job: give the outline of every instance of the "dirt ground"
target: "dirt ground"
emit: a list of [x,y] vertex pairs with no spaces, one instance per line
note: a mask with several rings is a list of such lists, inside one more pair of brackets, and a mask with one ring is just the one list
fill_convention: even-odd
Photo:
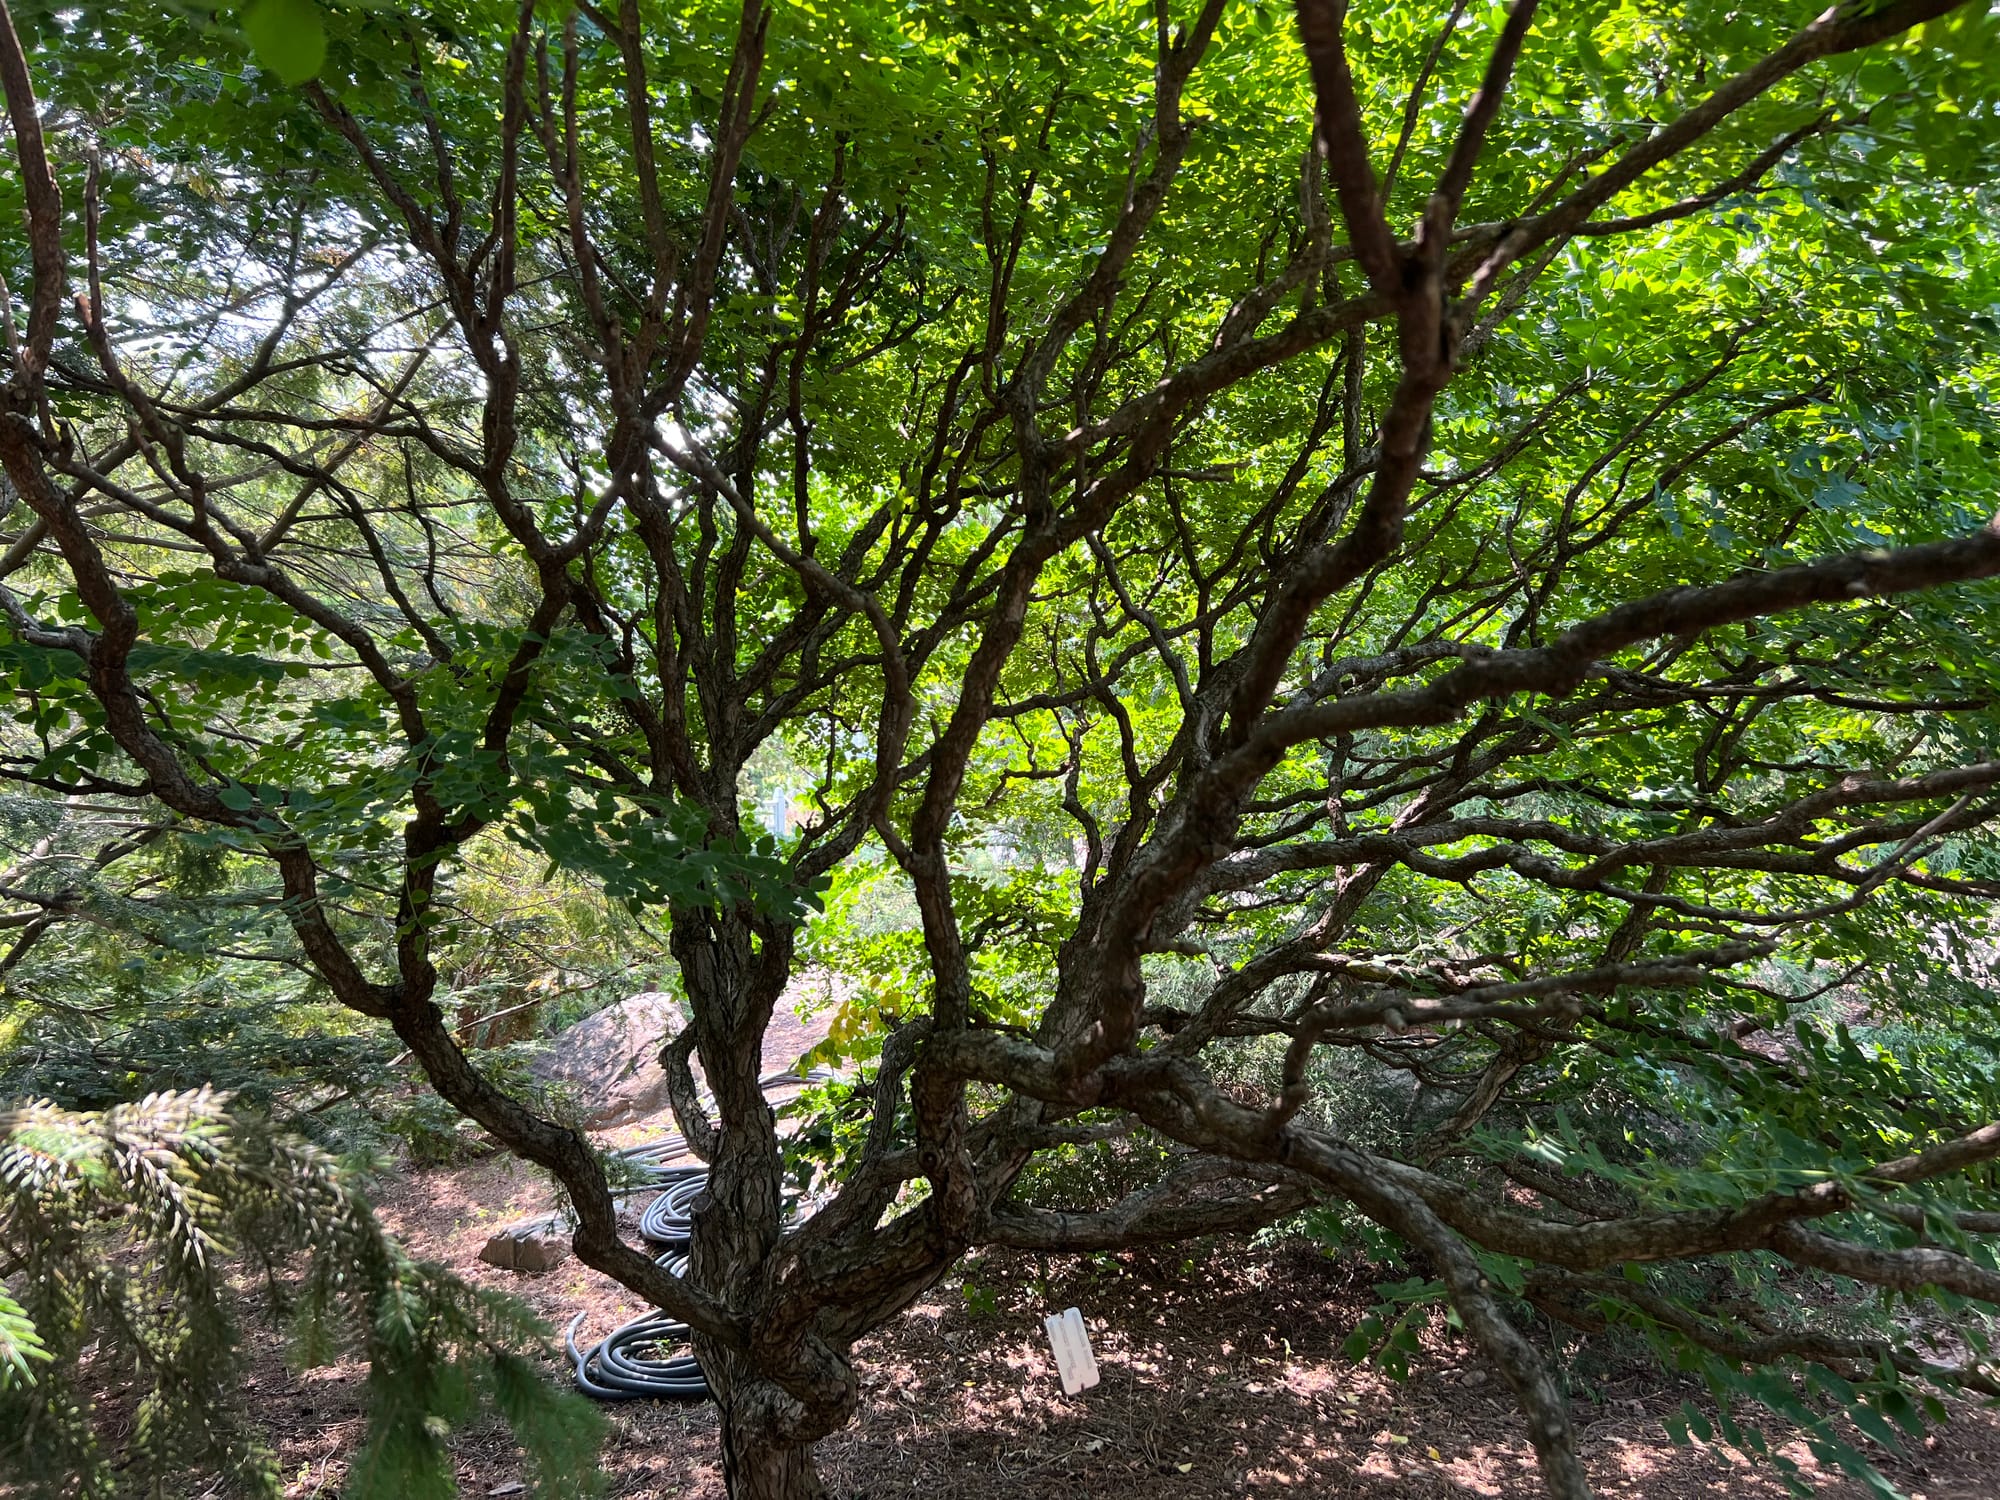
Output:
[[[866,1397],[855,1424],[821,1446],[822,1470],[833,1493],[854,1500],[1132,1496],[1141,1485],[1148,1500],[1307,1495],[1343,1500],[1540,1496],[1519,1416],[1472,1350],[1449,1336],[1431,1336],[1401,1386],[1342,1358],[1338,1347],[1373,1300],[1368,1273],[1297,1246],[1257,1251],[1229,1242],[1200,1255],[1050,1256],[986,1253],[856,1354]],[[418,1254],[525,1297],[558,1329],[580,1310],[593,1338],[642,1310],[634,1298],[570,1260],[539,1276],[495,1270],[475,1258],[491,1228],[542,1210],[547,1193],[528,1169],[498,1156],[457,1169],[415,1173],[378,1189],[382,1216]],[[1660,1423],[1687,1393],[1663,1389],[1660,1376],[1605,1376],[1575,1408],[1584,1453],[1599,1494],[1624,1500],[1783,1496],[1776,1475],[1722,1446],[1675,1448]],[[259,1358],[249,1399],[266,1413],[296,1500],[336,1496],[361,1432],[358,1369],[288,1374],[274,1351]],[[610,1495],[638,1500],[721,1500],[713,1407],[644,1402],[614,1406],[603,1461]],[[1912,1500],[1991,1500],[2000,1495],[2000,1414],[1961,1404],[1947,1426],[1903,1456],[1882,1456],[1884,1470]],[[1074,1304],[1085,1313],[1101,1369],[1101,1385],[1075,1399],[1060,1393],[1040,1318]],[[462,1496],[518,1495],[519,1457],[498,1431],[457,1436]],[[1860,1496],[1860,1486],[1824,1474],[1796,1441],[1784,1448],[1830,1496]]]

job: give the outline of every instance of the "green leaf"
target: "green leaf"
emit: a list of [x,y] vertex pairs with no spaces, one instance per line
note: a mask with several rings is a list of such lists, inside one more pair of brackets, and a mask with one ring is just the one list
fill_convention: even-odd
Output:
[[324,24],[318,7],[309,0],[256,0],[243,12],[243,30],[257,60],[289,86],[301,84],[316,76],[324,63],[327,47]]

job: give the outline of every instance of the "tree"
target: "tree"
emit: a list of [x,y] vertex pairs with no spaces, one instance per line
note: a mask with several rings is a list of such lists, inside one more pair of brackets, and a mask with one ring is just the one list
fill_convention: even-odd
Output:
[[[719,1404],[732,1495],[815,1494],[811,1447],[856,1409],[848,1350],[982,1244],[1095,1249],[1266,1225],[1309,1208],[1392,1230],[1520,1399],[1551,1494],[1588,1494],[1558,1377],[1521,1320],[1630,1328],[1811,1423],[1776,1367],[1838,1394],[1858,1422],[1915,1418],[1904,1381],[1994,1390],[1980,1346],[1939,1351],[1912,1312],[1864,1329],[1825,1320],[1834,1276],[1948,1308],[2000,1299],[1990,1252],[2000,1120],[1979,923],[1993,895],[1995,660],[1972,621],[1993,602],[1990,188],[1999,51],[1991,15],[1943,0],[1839,6],[1795,29],[1755,13],[1577,10],[1235,5],[791,9],[525,3],[380,14],[285,8],[326,50],[316,79],[283,87],[214,22],[110,4],[17,7],[0,43],[27,244],[13,260],[0,459],[24,520],[0,568],[20,703],[4,773],[49,795],[146,810],[147,831],[275,872],[261,907],[335,1000],[392,1028],[442,1098],[565,1186],[579,1257],[688,1323]],[[438,967],[459,873],[504,840],[664,921],[692,1022],[664,1051],[681,1128],[713,1174],[684,1280],[622,1242],[591,1143],[485,1073],[454,1032]],[[785,1151],[759,1089],[761,1037],[806,942],[869,966],[836,1031],[860,1079],[829,1091],[818,1206],[788,1228]],[[1115,1200],[1054,1208],[1035,1176],[1052,1155],[1150,1141],[1164,1165]],[[760,751],[802,769],[803,827],[765,835],[740,788]],[[871,885],[915,903],[913,932],[864,946],[837,919]],[[965,857],[1000,825],[1073,848],[1066,872]],[[37,935],[90,905],[69,888],[9,893]],[[1783,1319],[1729,1293],[1729,1269],[1787,1279]]]

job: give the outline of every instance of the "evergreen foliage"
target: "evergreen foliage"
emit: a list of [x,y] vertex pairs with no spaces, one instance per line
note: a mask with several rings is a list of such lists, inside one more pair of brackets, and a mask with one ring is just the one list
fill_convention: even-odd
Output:
[[[554,1388],[526,1354],[545,1345],[548,1331],[512,1299],[468,1285],[440,1267],[413,1261],[391,1240],[324,1153],[229,1108],[224,1096],[205,1089],[153,1096],[98,1112],[71,1112],[37,1101],[0,1112],[0,1466],[33,1494],[88,1500],[179,1494],[189,1472],[220,1474],[244,1495],[278,1495],[281,1481],[243,1391],[247,1359],[239,1308],[256,1288],[291,1325],[296,1362],[309,1368],[349,1357],[368,1362],[368,1439],[352,1467],[348,1495],[363,1500],[456,1495],[449,1431],[488,1409],[502,1416],[535,1465],[538,1495],[565,1497],[591,1494],[600,1418],[581,1398]],[[102,1440],[93,1391],[129,1375],[134,1394],[130,1438],[116,1451]]]

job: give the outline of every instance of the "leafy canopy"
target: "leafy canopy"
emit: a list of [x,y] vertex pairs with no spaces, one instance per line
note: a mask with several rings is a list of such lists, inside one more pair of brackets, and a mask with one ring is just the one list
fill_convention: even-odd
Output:
[[[359,1048],[390,1031],[448,1105],[563,1180],[584,1259],[688,1321],[719,1399],[737,1494],[804,1493],[808,1448],[854,1409],[848,1349],[980,1244],[1093,1249],[1288,1221],[1409,1262],[1356,1353],[1405,1349],[1414,1317],[1443,1297],[1522,1400],[1552,1493],[1586,1493],[1558,1376],[1521,1323],[1637,1342],[1789,1417],[1856,1473],[1827,1409],[1874,1436],[1921,1421],[1921,1388],[1991,1391],[1996,1070],[1988,911],[1999,890],[1994,601],[1996,18],[1981,6],[1910,0],[1802,16],[1736,7],[1303,5],[469,5],[396,14],[260,0],[236,21],[112,3],[13,10],[24,45],[6,79],[20,174],[0,183],[17,338],[0,439],[14,505],[0,669],[18,691],[1,761],[23,829],[8,984],[15,1047],[133,1049],[175,975],[284,974],[255,992],[281,1024],[335,1005]],[[689,1022],[666,1056],[680,1126],[714,1174],[685,1280],[624,1244],[591,1146],[479,1044],[541,984],[598,988],[670,960]],[[770,1014],[808,964],[843,979],[807,1127],[782,1144],[758,1089]],[[141,943],[171,951],[107,1018],[76,1003],[95,968]],[[553,978],[475,963],[484,932],[510,930],[583,951]],[[302,1059],[275,1095],[317,1106],[330,1060]],[[788,1227],[785,1179],[813,1187],[818,1211]]]

